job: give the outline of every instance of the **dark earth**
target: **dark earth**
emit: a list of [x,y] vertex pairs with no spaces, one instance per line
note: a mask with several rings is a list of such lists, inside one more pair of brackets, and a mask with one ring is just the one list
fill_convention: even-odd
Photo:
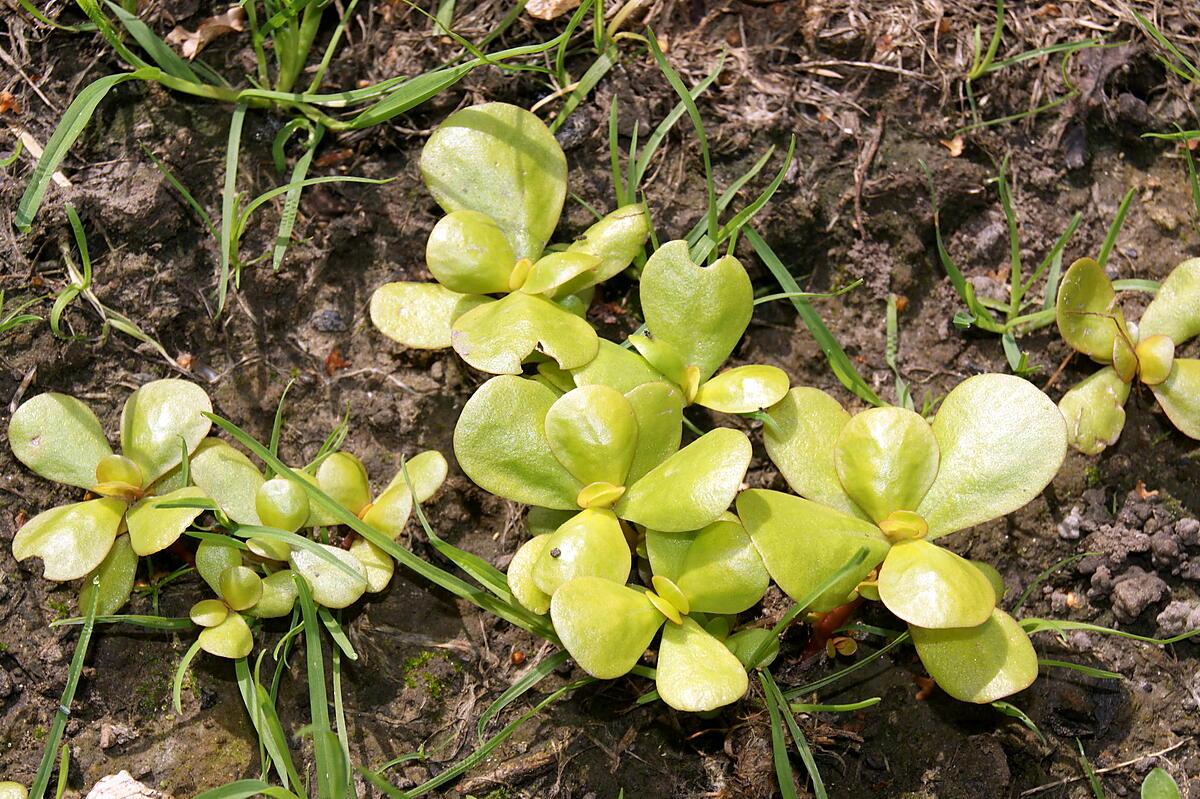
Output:
[[[637,2],[629,31],[652,26],[689,86],[726,56],[719,80],[700,100],[721,188],[775,144],[773,160],[734,203],[742,206],[767,184],[793,134],[798,156],[755,224],[806,289],[829,290],[861,278],[862,286],[817,308],[867,380],[890,400],[895,381],[885,361],[886,297],[901,296],[899,368],[921,405],[975,372],[1008,370],[999,339],[951,324],[961,305],[938,261],[924,161],[937,187],[949,250],[982,296],[998,296],[1008,277],[1008,237],[992,177],[1007,154],[1026,271],[1033,269],[1078,210],[1083,220],[1064,261],[1096,253],[1124,192],[1136,194],[1109,267],[1113,276],[1158,279],[1197,250],[1197,219],[1181,149],[1141,134],[1196,127],[1196,88],[1170,72],[1124,6],[1137,7],[1189,53],[1200,46],[1200,15],[1193,3],[1013,2],[998,57],[1096,36],[1115,46],[1079,50],[1061,72],[1061,55],[1041,55],[973,81],[982,121],[1059,104],[1012,122],[957,132],[973,121],[964,84],[976,25],[989,40],[996,10],[987,0]],[[127,82],[105,100],[62,168],[72,187],[53,187],[31,233],[18,234],[11,221],[34,162],[27,154],[0,173],[0,283],[10,303],[62,289],[70,235],[63,207],[70,200],[83,218],[95,263],[95,295],[157,339],[210,392],[218,412],[265,441],[283,388],[293,378],[281,455],[305,463],[348,411],[348,443],[382,486],[405,456],[433,447],[449,456],[456,414],[481,379],[450,352],[401,351],[366,321],[370,292],[386,280],[429,278],[419,255],[438,210],[418,179],[417,157],[426,135],[452,109],[490,99],[531,106],[554,89],[537,75],[484,69],[410,113],[371,130],[324,139],[312,174],[395,178],[384,186],[329,184],[306,190],[293,244],[281,271],[248,266],[223,316],[213,319],[218,245],[144,151],[157,155],[217,218],[230,108]],[[1108,796],[1130,796],[1153,765],[1168,767],[1189,797],[1200,795],[1200,649],[1191,641],[1165,647],[1079,632],[1036,637],[1042,656],[1121,672],[1122,682],[1054,668],[1010,702],[1029,715],[1046,739],[995,709],[958,703],[926,685],[914,652],[901,648],[819,695],[823,703],[883,698],[866,711],[801,717],[832,797],[1090,797],[1078,747],[1098,770]],[[1055,482],[1022,512],[949,539],[957,552],[995,563],[1009,583],[1008,608],[1039,573],[1076,554],[1094,553],[1061,568],[1034,590],[1020,614],[1083,620],[1145,635],[1169,635],[1200,627],[1200,449],[1170,426],[1147,391],[1136,389],[1122,440],[1096,459],[1072,454]],[[517,797],[775,797],[768,717],[758,692],[711,719],[633,703],[647,683],[629,678],[583,689],[550,707],[440,796]],[[488,704],[551,648],[400,570],[390,588],[349,614],[350,637],[362,657],[343,674],[353,762],[372,767],[424,746],[428,757],[389,772],[398,787],[411,787],[473,751],[476,719]],[[258,750],[228,662],[200,656],[185,687],[183,715],[170,708],[170,679],[191,638],[113,626],[98,630],[66,733],[72,754],[68,795],[84,795],[99,778],[123,770],[162,792],[181,798],[260,771]],[[76,586],[45,582],[37,562],[14,563],[8,543],[23,519],[78,494],[32,475],[0,448],[0,779],[32,782],[78,632],[49,622],[75,613]],[[112,432],[127,393],[146,380],[180,374],[148,346],[101,326],[80,300],[64,316],[79,340],[56,339],[45,322],[22,326],[0,337],[0,399],[9,412],[25,397],[52,389],[88,400]],[[7,0],[0,21],[0,152],[11,152],[19,131],[44,144],[71,98],[90,81],[124,67],[97,35],[48,29]],[[614,96],[621,110],[621,140],[657,125],[677,99],[641,44],[624,39],[619,63],[560,129],[574,194],[595,207],[612,207],[606,119]],[[429,70],[459,55],[459,47],[403,2],[362,3],[325,84],[331,90]],[[452,464],[450,480],[427,511],[441,536],[503,568],[524,536],[521,509],[477,490]],[[788,302],[762,305],[733,361],[778,364],[799,384],[820,386],[853,405]],[[646,194],[661,239],[682,237],[704,210],[704,184],[696,138],[684,118],[650,168]],[[1095,367],[1070,353],[1051,326],[1020,339],[1038,373],[1030,378],[1056,398]],[[790,630],[775,674],[786,688],[818,678],[877,649],[880,638],[865,636],[853,658],[805,654],[806,630]],[[239,187],[250,196],[277,184],[269,147],[281,120],[256,111],[247,116]],[[623,278],[603,287],[591,317],[614,337],[638,326],[635,284]],[[299,732],[309,720],[302,657],[293,655],[279,709],[305,763],[311,754]],[[150,0],[140,13],[160,35],[225,9],[199,0]],[[235,33],[210,45],[202,58],[231,78],[253,68],[248,36]],[[460,2],[454,28],[476,42],[495,28],[508,4]],[[493,47],[547,40],[566,24],[521,18]],[[247,261],[272,246],[279,205],[260,215],[241,245]],[[160,613],[180,616],[203,593],[194,574],[165,589]],[[737,250],[764,294],[779,289],[744,241]],[[785,487],[759,446],[749,485]],[[586,30],[567,66],[577,79],[595,59]],[[589,212],[569,200],[559,239],[584,229]],[[405,542],[418,556],[442,562],[414,523]],[[71,25],[85,17],[57,0],[45,12]],[[578,675],[565,668],[537,688],[540,695]],[[885,628],[898,622],[871,610],[861,620]],[[138,596],[129,612],[151,612],[149,597]],[[538,111],[547,119],[562,107],[554,98]],[[767,619],[785,605],[769,595]]]

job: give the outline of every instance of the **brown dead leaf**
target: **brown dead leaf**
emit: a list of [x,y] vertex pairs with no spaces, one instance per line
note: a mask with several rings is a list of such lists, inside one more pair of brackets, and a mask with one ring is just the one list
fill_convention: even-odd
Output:
[[336,372],[351,366],[351,362],[345,359],[338,348],[334,348],[325,359],[325,370],[329,376],[333,376]]
[[1135,487],[1135,492],[1139,499],[1145,500],[1157,497],[1159,494],[1159,490],[1148,490],[1142,480],[1137,480]]
[[182,26],[177,26],[165,36],[168,43],[178,46],[183,56],[192,61],[202,49],[214,40],[231,32],[240,32],[245,30],[246,13],[242,5],[234,5],[222,14],[210,17],[201,21],[196,31],[190,31]]
[[14,95],[9,91],[0,91],[0,114],[6,113],[21,114],[20,106]]
[[525,10],[528,15],[541,20],[552,20],[576,8],[580,5],[581,0],[531,0],[525,5]]
[[956,158],[962,155],[965,145],[963,136],[959,135],[949,140],[938,140],[947,149],[951,158]]
[[315,161],[315,165],[319,168],[327,168],[341,163],[352,158],[354,154],[354,150],[350,148],[343,148],[328,152],[318,157]]

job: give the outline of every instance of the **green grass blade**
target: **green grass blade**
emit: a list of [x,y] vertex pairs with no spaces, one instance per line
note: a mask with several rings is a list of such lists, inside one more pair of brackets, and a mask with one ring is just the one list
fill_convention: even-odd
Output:
[[247,107],[244,103],[239,103],[234,109],[231,119],[226,150],[224,183],[222,195],[222,216],[219,241],[220,257],[220,268],[218,280],[218,288],[217,317],[224,311],[231,274],[231,263],[234,270],[238,269],[236,253],[231,252],[237,245],[234,227],[237,202],[236,183],[242,129]]
[[[272,700],[252,673],[245,658],[235,660],[235,671],[241,696],[259,740],[260,755],[265,754],[285,788],[295,787],[298,791],[304,783],[297,771],[288,748],[288,740]],[[267,760],[264,760],[264,776],[267,768]]]
[[476,729],[478,739],[482,741],[484,737],[484,732],[489,722],[508,706],[541,682],[546,677],[567,662],[571,656],[564,650],[553,654],[538,663],[501,694],[484,712],[477,721]]
[[92,601],[83,618],[83,624],[69,668],[66,685],[46,739],[46,746],[32,785],[29,790],[29,799],[44,799],[55,763],[55,757],[66,728],[71,708],[97,618],[96,613],[100,595],[98,588],[99,577],[93,577],[93,586],[98,587],[92,593]]
[[322,799],[343,799],[347,794],[349,766],[338,739],[331,730],[319,622],[314,602],[306,580],[297,574],[295,581],[298,589],[304,632],[307,680],[308,684],[310,715],[316,765],[318,796]]
[[1116,243],[1117,238],[1123,225],[1136,190],[1131,188],[1123,197],[1113,221],[1108,228],[1104,242],[1097,257],[1098,264],[1102,267],[1106,266],[1107,262]]
[[278,272],[287,249],[291,242],[291,236],[298,213],[300,199],[304,181],[311,163],[324,132],[324,128],[318,125],[310,134],[308,144],[294,166],[289,183],[292,188],[287,192],[272,255],[272,270]]
[[599,82],[617,63],[619,55],[617,48],[612,46],[598,57],[575,85],[574,89],[568,94],[561,109],[549,126],[551,132],[557,132],[570,115],[591,92]]
[[1046,668],[1063,668],[1079,672],[1094,678],[1112,680],[1125,680],[1124,676],[1119,673],[1107,670],[1076,663],[1046,658],[1039,658],[1039,666]]
[[[238,524],[234,523],[233,534],[245,539],[262,538],[278,540],[298,549],[302,549],[319,558],[340,571],[347,576],[359,582],[365,582],[364,578],[353,568],[332,554],[319,544],[303,536],[283,530],[263,526]],[[164,504],[165,508],[172,505]]]
[[188,205],[204,224],[214,238],[219,241],[220,235],[206,209],[201,205],[187,188],[179,181],[162,160],[157,157],[146,145],[141,144],[142,150],[152,161],[162,176],[183,198]]
[[[630,198],[635,196],[652,158],[665,138],[676,123],[689,109],[682,99],[661,122],[645,142],[635,161],[634,179],[628,188]],[[723,67],[725,56],[723,52],[713,69],[688,92],[693,104],[699,97],[718,77]]]
[[[172,632],[193,630],[195,626],[189,617],[167,617],[132,614],[121,614],[108,616],[97,616],[94,620],[94,624],[129,624],[147,629]],[[74,617],[56,620],[50,623],[51,627],[83,624],[87,621],[86,617]]]
[[328,608],[318,607],[318,614],[322,623],[325,627],[340,652],[352,661],[358,661],[358,656],[345,630],[341,624]]
[[289,791],[258,780],[239,780],[198,794],[194,799],[253,799],[253,797],[264,796],[274,799],[297,799],[296,795]]
[[[794,296],[791,301],[798,314],[820,347],[837,379],[849,390],[861,399],[875,406],[887,405],[864,380],[833,335],[825,325],[811,304],[804,297]],[[795,280],[773,251],[751,226],[744,229],[744,235],[779,283],[785,292],[801,293]]]
[[768,711],[771,734],[772,754],[780,795],[785,799],[799,799],[795,788],[795,778],[792,768],[784,731],[784,726],[781,719],[780,705],[769,686],[767,672],[763,671],[757,675],[764,694],[765,703]]
[[165,72],[177,78],[199,84],[204,82],[192,69],[190,65],[182,58],[164,41],[155,34],[151,28],[135,15],[109,0],[105,0],[106,4],[122,25],[149,56],[151,60]]
[[1016,719],[1023,725],[1034,733],[1043,744],[1048,742],[1040,730],[1030,717],[1019,708],[1008,702],[996,700],[992,702],[991,706],[1003,714]]
[[763,669],[759,674],[759,678],[776,708],[776,715],[772,716],[773,738],[774,743],[774,728],[776,724],[776,716],[782,715],[797,750],[809,776],[816,799],[828,799],[828,795],[814,757],[806,739],[795,720],[792,711],[769,670]]
[[894,649],[908,642],[910,637],[908,632],[904,632],[878,650],[840,670],[817,680],[787,691],[784,696],[789,699],[807,695],[836,683],[853,673],[861,670],[890,652]]
[[[775,146],[771,145],[757,161],[744,173],[735,180],[722,192],[717,201],[718,214],[723,213],[735,198],[738,192],[763,169],[775,150]],[[706,237],[705,228],[706,220],[702,218],[695,223],[686,238],[690,248],[695,247]]]
[[732,237],[738,235],[744,226],[750,222],[767,203],[780,187],[792,162],[797,138],[793,135],[790,140],[788,149],[784,161],[775,177],[771,182],[753,201],[740,211],[727,223],[720,229],[717,239],[718,246]]
[[192,661],[201,650],[199,639],[186,651],[177,668],[172,683],[172,704],[177,714],[182,714],[182,693],[183,683]]
[[18,205],[14,219],[15,226],[23,232],[28,232],[43,200],[45,192],[55,172],[90,120],[98,105],[113,88],[127,81],[144,79],[147,75],[140,71],[106,76],[91,83],[78,94],[67,109],[47,144],[34,170]]

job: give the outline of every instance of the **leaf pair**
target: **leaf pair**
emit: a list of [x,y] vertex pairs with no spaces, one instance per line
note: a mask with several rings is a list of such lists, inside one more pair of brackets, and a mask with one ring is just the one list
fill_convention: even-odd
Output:
[[407,347],[431,349],[452,346],[471,366],[494,374],[519,374],[523,362],[532,356],[547,356],[564,369],[580,368],[594,358],[600,341],[582,315],[592,287],[623,271],[642,248],[649,233],[649,221],[642,206],[626,205],[600,220],[569,246],[543,253],[557,225],[566,193],[566,160],[553,135],[536,116],[513,105],[490,103],[461,110],[444,120],[422,151],[421,170],[425,183],[447,215],[437,223],[427,243],[426,262],[438,284],[395,282],[380,287],[371,298],[371,318],[379,330]]
[[202,628],[198,638],[199,648],[218,657],[236,659],[248,656],[253,648],[253,635],[243,614],[256,618],[280,618],[291,613],[298,595],[295,581],[297,572],[290,569],[279,569],[262,577],[244,562],[243,551],[231,539],[228,543],[206,540],[201,542],[196,552],[196,570],[219,598],[202,600],[193,605],[189,613],[193,623]]
[[1072,348],[1107,366],[1067,391],[1058,405],[1067,421],[1070,445],[1084,454],[1096,455],[1119,438],[1125,423],[1124,406],[1135,378],[1149,387],[1172,423],[1187,436],[1200,440],[1200,360],[1175,357],[1175,350],[1200,332],[1200,259],[1190,259],[1178,265],[1163,283],[1137,325],[1128,322],[1118,304],[1115,289],[1103,269],[1095,260],[1085,258],[1073,263],[1064,276],[1057,298],[1056,317],[1061,336]]
[[666,243],[649,258],[643,270],[639,289],[642,309],[649,335],[630,335],[630,342],[637,353],[603,342],[595,360],[572,374],[576,386],[599,383],[627,390],[643,382],[666,379],[681,390],[686,404],[695,404],[727,413],[751,413],[777,404],[787,392],[790,383],[786,373],[774,366],[746,364],[713,376],[738,344],[752,317],[754,302],[752,285],[740,261],[728,255],[707,266],[697,265],[691,258],[686,240]]
[[64,582],[97,573],[101,574],[99,615],[111,614],[124,604],[131,590],[138,556],[158,552],[173,544],[201,511],[197,509],[161,507],[170,501],[202,497],[200,489],[185,486],[177,478],[182,457],[195,450],[212,425],[204,414],[213,408],[203,388],[183,380],[166,379],[148,383],[130,394],[122,412],[120,434],[122,455],[114,454],[95,414],[86,404],[72,397],[52,392],[37,395],[20,406],[9,421],[9,443],[18,459],[41,477],[100,494],[99,498],[50,509],[31,518],[17,533],[13,541],[13,555],[19,562],[33,556],[42,558],[45,578]]
[[742,432],[718,427],[681,450],[682,399],[678,391],[662,382],[645,383],[625,393],[599,384],[576,388],[561,396],[539,382],[513,376],[497,376],[481,386],[465,405],[454,432],[455,453],[462,469],[473,481],[492,494],[526,504],[552,509],[611,508],[617,517],[651,528],[674,532],[700,529],[715,520],[731,503],[752,457],[750,442]]
[[758,603],[769,584],[769,575],[737,517],[727,513],[700,531],[666,533],[647,529],[646,540],[653,590],[624,584],[629,570],[628,548],[625,544],[624,573],[617,569],[601,574],[576,571],[552,574],[558,584],[547,584],[543,566],[547,552],[565,553],[563,535],[574,523],[569,521],[553,534],[536,536],[521,547],[509,567],[508,582],[518,599],[538,594],[539,613],[548,609],[562,644],[586,672],[602,680],[619,677],[632,669],[661,628],[656,674],[658,694],[672,708],[694,712],[711,710],[736,701],[746,693],[748,682],[745,668],[735,653],[736,637],[722,642],[729,625],[722,620],[706,630],[707,614],[736,614]]
[[[932,543],[934,539],[1014,512],[1035,497],[1057,473],[1066,452],[1064,421],[1051,401],[1027,381],[1010,375],[986,374],[967,379],[948,394],[931,425],[912,411],[892,407],[870,409],[851,417],[831,396],[812,388],[796,388],[770,412],[778,428],[765,431],[768,454],[799,497],[766,490],[747,490],[737,498],[738,511],[774,580],[795,599],[832,577],[862,547],[870,553],[860,569],[829,589],[811,607],[815,610],[829,610],[848,601],[858,590],[878,596],[889,609],[912,626],[917,648],[931,673],[950,694],[966,701],[987,702],[1022,688],[1037,675],[1036,657],[1026,637],[1006,614],[996,608],[997,593],[987,574],[974,564]],[[877,567],[878,579],[859,586]],[[976,647],[989,647],[986,657],[977,656]]]

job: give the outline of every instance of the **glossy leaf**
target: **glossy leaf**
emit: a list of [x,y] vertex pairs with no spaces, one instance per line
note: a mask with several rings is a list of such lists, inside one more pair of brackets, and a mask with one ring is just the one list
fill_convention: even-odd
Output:
[[552,595],[566,583],[580,577],[599,577],[618,584],[624,584],[629,575],[632,564],[630,551],[619,522],[611,511],[602,509],[586,509],[575,515],[550,535],[539,558],[534,563],[532,573],[535,584],[544,594]]
[[12,544],[14,560],[22,561],[35,556],[42,559],[45,579],[63,581],[81,578],[100,566],[112,548],[127,507],[126,502],[113,498],[102,498],[56,507],[38,514],[24,524],[17,532]]
[[1017,622],[997,607],[985,623],[976,627],[948,629],[925,629],[914,626],[909,629],[917,652],[929,674],[943,690],[956,699],[982,704],[996,701],[1026,688],[1036,679],[1038,672],[1037,656],[1027,635]]
[[361,575],[361,579],[353,579],[343,571],[307,549],[298,549],[293,551],[290,561],[292,569],[304,577],[311,588],[314,602],[328,608],[335,609],[347,607],[359,599],[367,589],[366,569],[353,554],[339,548],[323,544],[317,544],[323,549],[353,569]]
[[1183,799],[1179,786],[1167,771],[1160,767],[1155,767],[1146,776],[1140,788],[1140,799]]
[[1154,298],[1146,309],[1139,322],[1139,333],[1142,341],[1154,335],[1166,335],[1178,346],[1200,333],[1200,258],[1191,258],[1177,265],[1163,282]]
[[707,266],[696,265],[691,259],[687,242],[679,240],[662,245],[648,260],[643,270],[639,289],[646,326],[654,338],[668,343],[684,356],[685,363],[698,366],[702,383],[726,360],[744,333],[753,314],[753,288],[744,268],[734,257],[726,256]]
[[597,679],[614,679],[625,674],[636,665],[664,621],[664,616],[652,605],[644,592],[600,577],[581,577],[563,586],[552,596],[550,614],[554,627],[564,646],[582,669]]
[[[771,630],[760,628],[748,628],[734,633],[724,640],[724,644],[746,669],[756,665],[765,668],[770,666],[778,656],[780,648],[779,639]],[[759,664],[755,664],[750,662],[765,639],[769,639],[766,651]]]
[[[96,616],[106,616],[116,614],[127,602],[134,585],[138,558],[131,545],[128,536],[118,536],[106,557],[92,574],[86,576],[80,592],[78,607],[83,608],[91,608],[94,594],[97,590],[99,594],[96,610]],[[99,576],[99,587],[93,585],[92,576]]]
[[800,600],[842,568],[863,547],[870,552],[860,568],[822,594],[808,609],[815,611],[826,611],[845,603],[857,584],[884,559],[891,545],[875,525],[821,504],[776,491],[753,489],[741,492],[737,500],[738,514],[772,578],[793,600]]
[[210,598],[198,601],[189,609],[189,617],[195,625],[206,628],[219,626],[229,615],[230,609],[222,600]]
[[226,546],[202,540],[197,547],[195,558],[195,564],[197,572],[214,593],[220,594],[220,575],[228,568],[242,565],[242,555],[240,550],[231,546]]
[[405,282],[390,282],[381,286],[372,294],[369,312],[372,323],[380,332],[406,347],[413,349],[438,349],[451,347],[453,322],[468,311],[491,300],[482,296],[455,292],[435,283]]
[[683,354],[674,346],[666,341],[639,334],[632,334],[627,339],[635,351],[656,371],[686,392],[693,392],[688,399],[694,398],[694,393],[699,387],[700,376],[698,367],[689,368]]
[[38,475],[48,480],[87,489],[96,484],[96,468],[100,460],[113,452],[96,416],[86,404],[72,397],[48,391],[27,400],[13,413],[8,428],[9,443],[16,458]]
[[1142,339],[1135,349],[1138,376],[1141,382],[1150,386],[1158,385],[1167,379],[1173,366],[1175,350],[1174,342],[1166,335],[1154,335]]
[[1111,367],[1105,367],[1067,391],[1060,400],[1058,406],[1066,422],[1068,442],[1075,449],[1087,455],[1097,455],[1108,446],[1114,444],[1120,436],[1126,421],[1124,405],[1129,395],[1131,386],[1120,378]]
[[349,548],[349,553],[357,559],[364,569],[367,581],[367,593],[378,593],[386,589],[390,583],[395,570],[395,561],[384,551],[365,539],[361,538],[356,538]]
[[[256,491],[255,504],[256,512],[263,525],[288,532],[294,532],[309,524],[312,516],[311,507],[307,494],[300,482],[280,476],[276,476],[262,483]],[[296,472],[304,479],[315,483],[315,477],[305,472]]]
[[909,623],[927,628],[975,627],[987,620],[996,604],[995,590],[987,576],[969,561],[943,548],[924,540],[908,540],[894,544],[883,562],[878,579],[878,592],[883,603],[892,613]]
[[639,385],[663,380],[663,376],[652,367],[636,351],[622,347],[605,339],[600,339],[596,357],[585,365],[571,372],[575,386],[583,386],[597,384],[605,385],[626,393]]
[[[405,461],[405,468],[397,472],[383,492],[385,494],[399,487],[407,489],[410,481],[418,502],[424,503],[433,497],[442,486],[448,473],[448,465],[444,456],[438,450],[423,450]],[[405,470],[409,476],[406,481]]]
[[635,483],[647,473],[678,451],[682,437],[683,397],[678,389],[664,382],[654,382],[640,385],[632,389],[625,394],[636,416],[638,432],[636,449],[625,479],[626,485]]
[[246,566],[234,566],[224,570],[219,579],[219,595],[233,611],[243,611],[252,607],[260,600],[263,593],[262,579],[254,570]]
[[1044,489],[1058,472],[1066,452],[1066,427],[1062,415],[1052,401],[1032,384],[1014,375],[984,374],[967,379],[954,388],[943,401],[932,425],[941,455],[937,477],[917,510],[929,524],[931,539],[1003,516],[1024,506]]
[[490,103],[468,107],[447,117],[430,137],[422,151],[420,165],[423,181],[445,211],[474,210],[490,215],[506,233],[517,258],[537,259],[557,225],[566,192],[566,159],[554,137],[540,119],[524,109],[502,103]]
[[707,433],[670,457],[632,485],[617,505],[617,515],[653,529],[670,532],[701,529],[713,521],[730,506],[742,482],[752,455],[750,442],[742,432],[727,428],[718,428]]
[[[327,457],[321,464],[316,473],[317,484],[323,491],[356,516],[371,502],[371,493],[366,469],[358,458],[348,452],[335,452]],[[324,524],[334,524],[333,519]]]
[[175,491],[160,497],[147,497],[130,508],[126,518],[129,530],[129,537],[134,551],[140,556],[152,555],[173,545],[203,511],[199,508],[163,508],[162,504],[183,500],[202,499],[206,496],[200,488],[193,486]]
[[509,292],[511,287],[509,282],[517,259],[502,229],[488,214],[470,210],[461,210],[445,215],[434,227],[426,245],[426,263],[434,277],[441,285],[453,292],[478,295]]
[[721,642],[705,631],[691,617],[684,617],[681,624],[668,623],[664,626],[658,656],[656,686],[660,696],[667,705],[678,710],[689,712],[709,711],[732,703],[744,696],[748,688],[748,677],[745,669],[734,654]]
[[522,284],[513,288],[527,294],[544,296],[549,299],[570,294],[572,288],[588,282],[601,263],[599,258],[582,252],[562,251],[548,254],[539,259],[532,267]]
[[784,398],[788,391],[790,381],[786,373],[776,367],[765,365],[746,365],[721,372],[701,385],[694,399],[694,403],[717,411],[728,413],[750,413],[774,406]]
[[509,589],[520,604],[532,612],[543,615],[549,611],[551,597],[537,586],[533,576],[534,567],[544,554],[551,536],[546,534],[534,536],[519,547],[508,566],[506,579]]
[[266,576],[262,581],[262,595],[258,602],[246,612],[257,618],[279,618],[290,615],[298,597],[298,591],[294,577],[294,572],[289,569],[283,569]]
[[513,376],[500,376],[490,380],[480,387],[464,406],[454,431],[454,449],[459,465],[471,480],[492,494],[525,504],[558,509],[575,509],[577,496],[583,485],[570,474],[552,454],[544,429],[544,418],[558,397],[551,390],[538,383]]
[[[637,203],[623,206],[611,212],[588,228],[580,237],[569,246],[568,251],[588,254],[599,258],[600,262],[587,277],[586,285],[602,283],[627,268],[644,246],[650,231],[650,222],[644,205]],[[573,284],[567,288],[572,292],[580,290],[584,286]]]
[[769,584],[770,577],[749,536],[738,520],[734,517],[720,519],[702,530],[692,533],[668,533],[646,530],[646,545],[653,574],[666,577],[676,583],[687,599],[691,612],[734,614],[747,610],[761,599]]
[[524,360],[536,353],[550,357],[566,370],[581,367],[594,358],[598,349],[598,339],[590,324],[551,301],[542,297],[516,292],[494,302],[478,306],[466,312],[454,322],[451,343],[457,353],[474,368],[494,374],[520,374]]
[[856,516],[866,517],[849,497],[842,486],[835,464],[835,446],[841,431],[852,417],[833,397],[821,390],[808,387],[795,387],[769,412],[776,425],[764,427],[763,436],[767,453],[791,488],[803,497]]
[[190,458],[190,472],[192,481],[232,519],[240,524],[261,525],[255,506],[256,492],[265,480],[254,464],[245,454],[219,439],[210,437],[203,440]]
[[1125,324],[1123,315],[1117,306],[1115,292],[1109,279],[1100,265],[1089,257],[1074,262],[1062,277],[1057,297],[1056,317],[1060,333],[1065,341],[1075,349],[1102,363],[1112,363],[1114,340]]
[[1200,439],[1200,360],[1184,358],[1177,358],[1169,376],[1162,384],[1151,387],[1160,405],[1174,426],[1190,438]]
[[143,475],[143,485],[149,485],[180,462],[182,455],[180,439],[184,440],[188,453],[194,451],[211,427],[211,421],[202,414],[212,412],[212,405],[204,389],[194,383],[177,379],[162,379],[145,384],[130,395],[124,406],[121,422],[121,443],[122,453],[137,463]]
[[[363,520],[376,529],[387,534],[394,540],[403,532],[412,510],[413,503],[403,471],[399,471],[387,487],[363,515]],[[424,502],[431,498],[441,486],[447,476],[448,466],[443,455],[435,450],[426,450],[406,461],[406,467],[418,500]]]
[[638,436],[638,422],[633,407],[619,391],[602,385],[592,385],[572,390],[554,402],[545,416],[544,429],[551,451],[561,464],[581,483],[606,482],[616,486],[623,486],[635,454]]
[[548,535],[556,531],[559,527],[578,513],[578,509],[562,510],[534,507],[529,507],[526,519],[526,528],[532,537],[543,535]]
[[212,655],[234,660],[248,656],[253,649],[253,637],[247,624],[239,613],[231,612],[219,626],[202,629],[197,639],[202,649]]
[[834,461],[841,484],[856,504],[878,524],[895,510],[916,510],[938,473],[939,456],[938,445],[930,426],[922,417],[912,411],[896,407],[870,408],[852,417],[841,431],[834,448]]

